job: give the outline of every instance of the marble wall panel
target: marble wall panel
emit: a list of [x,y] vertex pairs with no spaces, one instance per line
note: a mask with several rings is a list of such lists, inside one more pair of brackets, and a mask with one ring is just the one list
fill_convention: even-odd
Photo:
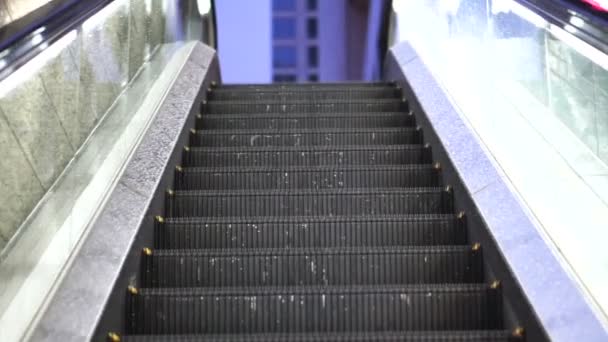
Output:
[[63,170],[68,162],[72,158],[74,151],[64,130],[49,96],[40,77],[36,76],[23,82],[0,99],[0,108],[4,113],[9,126],[13,131],[39,179],[44,188],[48,189]]
[[0,198],[0,250],[5,246],[16,230],[39,200],[44,192],[42,185],[38,179],[31,164],[24,153],[12,129],[9,125],[4,114],[0,110],[0,145],[2,148],[2,161],[0,164],[0,187],[2,191]]

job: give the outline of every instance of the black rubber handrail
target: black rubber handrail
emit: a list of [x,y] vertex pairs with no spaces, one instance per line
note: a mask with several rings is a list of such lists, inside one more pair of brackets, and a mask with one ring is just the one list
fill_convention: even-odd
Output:
[[[608,54],[608,13],[599,11],[594,9],[588,4],[582,1],[576,0],[515,0],[519,3],[528,8],[543,18],[548,22],[562,28],[569,26],[576,28],[573,30],[568,31],[581,40],[603,52]],[[572,22],[572,18],[578,18],[577,22],[583,22],[582,26],[574,26]]]
[[[53,0],[23,17],[0,28],[0,82],[13,72],[63,36],[79,26],[87,19],[115,0]],[[215,2],[211,1],[212,8],[211,17],[211,27],[212,32],[208,32],[208,39],[216,48],[217,40],[217,33],[215,10]]]
[[[2,61],[0,71],[0,81],[5,78],[36,55],[46,47],[50,45],[75,28],[98,11],[112,2],[114,0],[54,0],[28,14],[27,15],[0,28],[0,57]],[[33,39],[35,35],[41,35],[37,39]]]

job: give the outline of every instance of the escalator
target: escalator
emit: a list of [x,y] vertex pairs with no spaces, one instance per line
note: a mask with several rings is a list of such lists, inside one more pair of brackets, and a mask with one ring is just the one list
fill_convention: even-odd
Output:
[[[166,192],[164,213],[158,212],[153,226],[154,243],[142,250],[140,268],[135,285],[114,290],[125,294],[124,328],[107,334],[109,341],[521,341],[525,340],[524,331],[504,317],[505,302],[500,281],[487,275],[482,246],[468,237],[467,215],[456,211],[454,190],[442,180],[443,165],[433,160],[433,147],[425,143],[424,135],[398,86],[392,83],[256,85],[229,85],[210,88],[183,152],[182,162],[174,171],[174,187]],[[107,307],[106,314],[118,308]]]

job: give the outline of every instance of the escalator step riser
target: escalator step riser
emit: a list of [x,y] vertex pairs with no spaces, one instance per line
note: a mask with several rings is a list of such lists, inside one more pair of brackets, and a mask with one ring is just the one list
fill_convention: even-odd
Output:
[[292,83],[255,84],[248,85],[236,84],[222,85],[216,89],[224,91],[286,91],[299,91],[322,90],[338,91],[343,90],[348,91],[362,89],[364,90],[388,87],[395,87],[395,83],[385,82],[371,82],[367,83],[359,82],[340,82],[338,83],[302,83],[298,84]]
[[296,291],[289,288],[276,289],[264,288],[258,291],[251,290],[209,291],[202,289],[141,289],[139,293],[130,297],[130,333],[143,334],[208,334],[237,333],[287,333],[306,332],[407,331],[502,329],[500,290],[477,286],[464,287],[460,291],[444,284],[444,286],[411,288],[406,286],[383,291],[376,286],[372,289],[358,290],[354,286],[335,292],[326,286],[315,291]]
[[300,132],[252,131],[243,132],[235,131],[228,132],[221,134],[213,134],[208,131],[199,131],[195,134],[191,135],[190,146],[218,147],[257,146],[314,146],[359,145],[387,145],[410,144],[419,144],[423,143],[422,135],[420,131],[413,129],[401,129],[388,131],[377,130],[346,132],[329,132],[317,133],[309,131]]
[[390,170],[376,169],[372,168],[351,170],[329,169],[317,171],[313,170],[306,170],[280,169],[259,171],[238,169],[208,169],[187,168],[175,174],[175,186],[177,190],[188,190],[271,189],[315,189],[383,187],[431,187],[440,186],[440,173],[431,166],[427,167],[397,168]]
[[191,167],[246,167],[265,166],[269,167],[292,166],[318,166],[341,165],[369,165],[428,164],[432,162],[431,149],[413,145],[400,148],[393,148],[388,146],[384,149],[328,149],[322,150],[316,149],[280,150],[243,150],[239,152],[227,150],[198,148],[192,148],[183,155],[184,166]]
[[124,342],[198,342],[202,341],[209,342],[522,342],[522,338],[515,337],[508,331],[496,330],[498,331],[452,331],[444,332],[440,331],[422,332],[408,332],[342,333],[312,334],[253,334],[231,335],[176,335],[170,336],[166,335],[160,336],[145,335],[141,336],[134,335],[124,337]]
[[156,250],[153,255],[144,257],[141,275],[142,287],[196,287],[334,285],[414,284],[465,283],[478,283],[484,281],[480,250],[473,251],[469,246],[457,247],[394,248],[373,249],[369,248],[331,249],[250,250],[243,249],[216,251],[195,250],[181,251]]
[[401,91],[393,87],[387,87],[383,88],[360,89],[344,90],[321,90],[279,91],[239,91],[224,89],[218,89],[211,91],[208,95],[208,100],[216,100],[225,101],[229,100],[246,101],[259,101],[263,100],[272,101],[281,101],[296,100],[301,101],[306,100],[310,101],[323,100],[337,100],[341,101],[348,100],[375,99],[387,99],[400,97]]
[[368,192],[341,192],[323,193],[319,189],[318,192],[298,193],[294,191],[287,193],[283,192],[237,193],[212,193],[208,191],[194,192],[177,192],[168,197],[167,210],[167,217],[217,217],[296,216],[340,216],[430,214],[447,214],[453,212],[452,196],[451,192],[440,190],[419,191],[381,192],[376,190]]
[[324,129],[335,128],[370,128],[393,127],[411,127],[415,126],[414,115],[396,114],[383,115],[360,116],[308,116],[289,117],[285,116],[262,116],[256,115],[234,116],[222,118],[221,115],[203,115],[201,119],[197,120],[196,127],[198,130],[203,129],[309,129],[320,128]]
[[227,101],[225,102],[213,101],[201,105],[201,113],[212,114],[235,114],[258,113],[280,113],[284,114],[295,113],[331,113],[356,112],[360,113],[365,112],[400,112],[407,113],[409,110],[407,103],[403,102],[399,99],[391,99],[389,100],[371,100],[360,102],[341,102],[331,101],[323,103],[318,101],[314,102],[305,101],[301,102],[272,103],[267,101],[249,101],[245,102]]
[[272,220],[272,218],[231,220],[190,220],[174,222],[155,223],[155,248],[174,249],[194,249],[251,248],[287,248],[310,247],[404,246],[463,245],[467,242],[466,220],[453,217],[437,218],[428,217],[419,219],[413,218],[389,218],[381,219],[325,218],[315,219],[295,218],[291,220]]

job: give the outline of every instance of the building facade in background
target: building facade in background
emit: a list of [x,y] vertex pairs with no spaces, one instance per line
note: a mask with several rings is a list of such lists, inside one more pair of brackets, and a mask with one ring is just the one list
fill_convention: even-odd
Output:
[[315,82],[319,80],[319,15],[318,0],[273,0],[272,7],[272,30],[273,82],[299,82],[306,81]]
[[272,63],[273,73],[272,78],[274,82],[314,82],[318,81],[329,82],[355,80],[371,80],[379,78],[379,70],[377,49],[383,11],[387,2],[383,0],[272,0]]

